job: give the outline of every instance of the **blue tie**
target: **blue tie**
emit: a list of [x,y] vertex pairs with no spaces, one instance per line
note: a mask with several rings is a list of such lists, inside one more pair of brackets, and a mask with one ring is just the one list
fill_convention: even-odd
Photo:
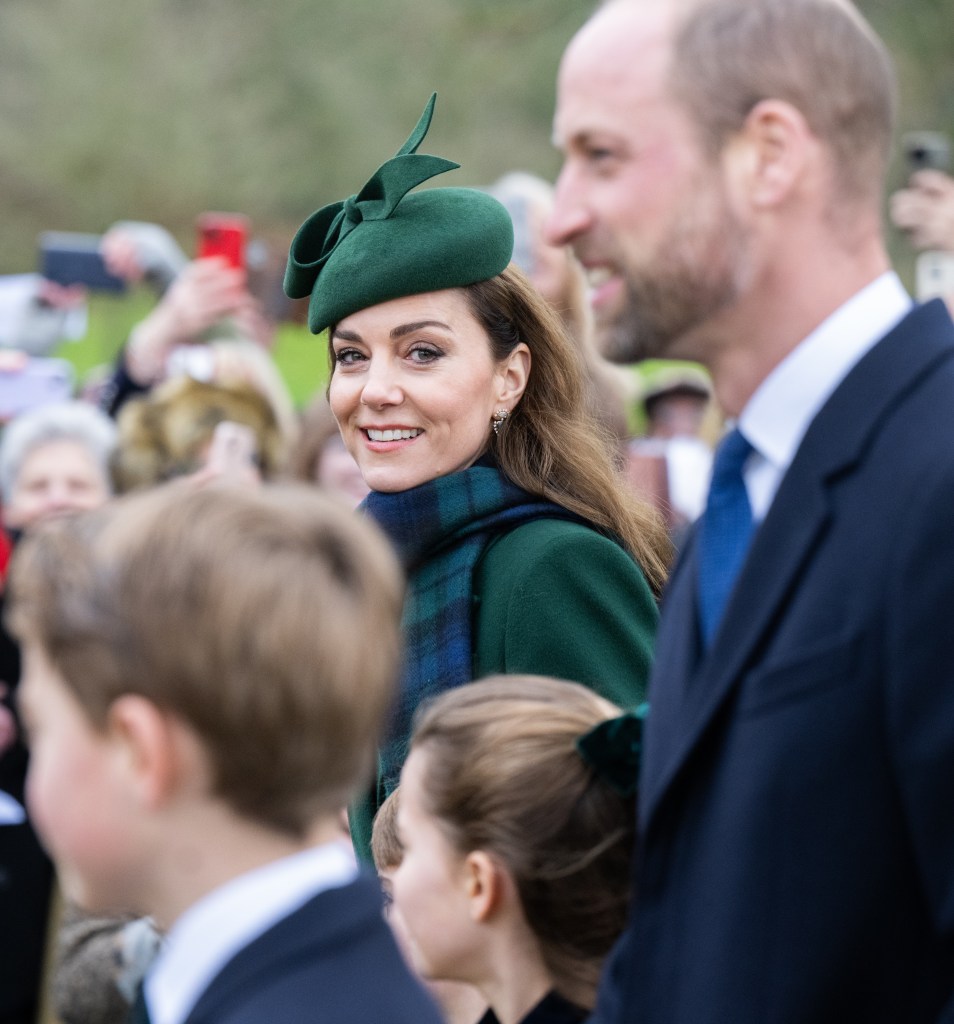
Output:
[[699,613],[704,642],[708,646],[722,618],[726,603],[744,559],[754,530],[752,513],[741,470],[753,447],[738,430],[733,430],[721,442],[716,452],[706,508],[701,519],[699,541]]

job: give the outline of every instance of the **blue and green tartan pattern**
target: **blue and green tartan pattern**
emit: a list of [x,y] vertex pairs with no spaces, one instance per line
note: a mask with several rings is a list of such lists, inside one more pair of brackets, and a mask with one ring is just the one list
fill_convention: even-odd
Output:
[[473,570],[492,537],[537,518],[579,519],[574,514],[556,504],[520,489],[493,466],[479,464],[400,493],[372,492],[361,506],[391,538],[408,575],[409,586],[402,621],[405,645],[404,666],[399,697],[388,738],[380,755],[378,796],[381,801],[397,786],[409,739],[413,715],[419,704],[430,697],[471,680],[473,668],[472,629]]

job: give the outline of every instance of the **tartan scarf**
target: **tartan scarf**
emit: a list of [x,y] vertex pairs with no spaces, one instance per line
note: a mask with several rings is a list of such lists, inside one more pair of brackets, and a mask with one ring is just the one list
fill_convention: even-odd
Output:
[[560,518],[584,521],[561,506],[520,489],[485,460],[469,468],[399,493],[371,492],[361,506],[390,537],[409,579],[402,621],[405,651],[400,692],[389,735],[380,754],[378,794],[379,803],[396,787],[407,750],[414,711],[423,700],[473,679],[472,602],[474,568],[490,541],[497,535],[537,518]]

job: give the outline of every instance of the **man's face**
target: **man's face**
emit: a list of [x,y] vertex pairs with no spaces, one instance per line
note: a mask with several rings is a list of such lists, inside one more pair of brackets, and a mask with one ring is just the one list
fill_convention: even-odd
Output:
[[625,362],[664,355],[701,358],[694,332],[735,299],[747,273],[746,236],[729,205],[720,162],[707,157],[687,112],[669,95],[667,81],[673,24],[661,5],[617,3],[602,9],[571,42],[560,68],[554,135],[565,159],[557,185],[556,205],[547,229],[551,242],[571,245],[589,273],[601,348],[608,357]]

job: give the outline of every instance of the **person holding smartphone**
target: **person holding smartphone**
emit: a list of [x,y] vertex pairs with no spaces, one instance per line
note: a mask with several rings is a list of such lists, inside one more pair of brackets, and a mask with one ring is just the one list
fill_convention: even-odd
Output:
[[914,173],[904,188],[895,192],[891,198],[890,207],[891,218],[896,227],[905,232],[915,248],[919,250],[941,250],[954,254],[954,177],[943,171],[935,169],[924,169]]
[[950,141],[942,133],[920,132],[905,136],[905,152],[911,174],[906,186],[892,195],[889,210],[893,224],[907,235],[914,248],[919,251],[916,264],[915,290],[920,301],[935,297],[942,297],[954,312],[954,178],[950,173]]
[[208,344],[211,340],[240,339],[270,349],[275,327],[264,314],[262,305],[250,290],[245,258],[248,224],[243,214],[203,214],[197,219],[196,258],[188,261],[182,252],[169,254],[146,229],[158,227],[122,221],[104,235],[100,246],[107,266],[113,273],[132,281],[162,272],[159,303],[133,329],[109,378],[98,387],[93,400],[113,416],[131,396],[143,393],[175,373],[186,372],[206,381],[214,376]]

